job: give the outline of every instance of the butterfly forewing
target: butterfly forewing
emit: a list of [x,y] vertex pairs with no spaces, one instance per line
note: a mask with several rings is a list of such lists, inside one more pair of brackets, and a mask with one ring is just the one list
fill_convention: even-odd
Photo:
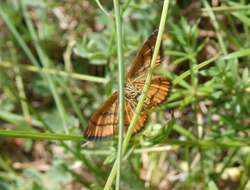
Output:
[[[84,135],[86,139],[91,140],[100,140],[109,137],[113,136],[117,129],[117,120],[118,122],[117,115],[118,102],[117,99],[117,93],[115,93],[110,97],[109,97],[107,101],[105,101],[103,105],[95,112],[89,121],[87,129],[85,131]],[[132,118],[134,114],[135,105],[138,103],[136,102],[135,101],[136,104],[132,104],[131,100],[126,100],[125,103],[125,129],[127,130]],[[136,133],[140,131],[143,127],[147,118],[147,113],[143,112],[141,112],[135,128],[133,132],[134,133]]]
[[[153,32],[150,37],[144,43],[142,47],[138,52],[127,74],[127,79],[132,80],[130,81],[138,80],[145,81],[146,75],[150,65],[154,50],[157,37],[158,31]],[[158,54],[155,67],[159,66],[161,61],[161,57],[160,54]]]
[[115,92],[109,97],[97,111],[93,114],[88,123],[88,127],[86,129],[84,133],[85,138],[91,140],[97,140],[112,136],[115,132],[117,124],[117,113],[118,105],[117,92]]

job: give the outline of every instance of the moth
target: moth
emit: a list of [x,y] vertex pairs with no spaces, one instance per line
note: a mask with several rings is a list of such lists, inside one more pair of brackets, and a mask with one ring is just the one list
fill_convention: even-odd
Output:
[[[144,43],[140,50],[138,51],[126,76],[125,91],[125,116],[124,120],[125,130],[127,130],[129,125],[132,118],[135,113],[135,109],[142,92],[150,65],[154,50],[158,31],[154,31],[151,35]],[[116,90],[100,107],[92,116],[89,121],[86,129],[84,133],[85,139],[90,140],[99,140],[108,137],[113,136],[117,132],[118,118],[117,114],[118,112],[118,93]],[[165,78],[157,75],[152,78],[148,92],[145,100],[143,109],[140,114],[136,125],[133,131],[134,135],[135,134],[142,130],[145,125],[150,110],[165,101],[169,93],[170,89],[170,82]],[[156,67],[160,65],[161,61],[161,57],[158,53],[156,64]]]

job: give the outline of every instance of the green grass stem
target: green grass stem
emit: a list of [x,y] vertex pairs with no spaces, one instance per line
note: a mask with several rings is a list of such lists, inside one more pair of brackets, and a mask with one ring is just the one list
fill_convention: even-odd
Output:
[[0,130],[0,137],[23,138],[27,138],[35,140],[52,140],[63,141],[61,140],[81,141],[83,140],[81,135],[58,134],[52,133],[40,133],[28,131],[24,131],[10,130],[12,131],[4,130]]
[[250,6],[245,5],[243,6],[225,6],[213,7],[210,9],[206,8],[202,8],[202,10],[201,8],[202,14],[206,14],[206,13],[210,12],[211,9],[213,12],[222,12],[224,15],[225,11],[230,12],[242,11],[246,11],[250,10]]
[[26,95],[24,86],[24,82],[19,68],[18,65],[18,61],[16,56],[15,55],[17,54],[16,50],[13,45],[13,43],[8,43],[10,44],[9,46],[11,55],[11,59],[14,64],[14,69],[16,84],[18,92],[20,102],[23,114],[23,115],[25,119],[29,126],[31,123],[31,116],[29,112]]
[[[92,76],[83,74],[75,73],[70,73],[66,71],[62,71],[49,68],[43,68],[31,65],[19,65],[20,70],[29,71],[29,72],[38,73],[43,73],[52,75],[59,76],[67,78],[71,78],[73,79],[87,81],[106,84],[107,83],[107,79],[105,78]],[[3,61],[1,62],[0,63],[0,67],[8,69],[12,69],[13,65],[9,62]]]
[[99,0],[95,0],[97,4],[104,14],[109,17],[110,15],[107,10],[103,7]]
[[217,37],[222,51],[225,56],[227,53],[227,49],[223,39],[219,24],[217,21],[216,17],[211,7],[207,1],[208,0],[202,0],[202,2],[204,5],[210,18],[214,28],[215,28]]
[[120,7],[119,0],[113,0],[114,9],[115,17],[116,37],[117,50],[118,60],[118,74],[119,82],[118,80],[119,86],[119,110],[118,119],[119,123],[118,128],[118,137],[117,158],[117,167],[116,186],[116,190],[120,190],[120,183],[122,155],[122,143],[123,139],[124,121],[124,108],[125,102],[124,81],[125,66],[124,68],[123,58],[122,37],[122,18],[120,12]]
[[[167,139],[163,142],[162,143],[170,145],[176,145],[186,147],[195,147],[193,146],[204,148],[212,148],[216,147],[225,148],[235,148],[250,147],[250,140],[248,139],[242,138],[236,137],[238,138],[233,138],[213,139],[209,140],[209,139],[204,140],[200,139],[198,140],[185,140],[171,139]],[[83,141],[82,136],[83,135],[69,134],[65,134],[45,133],[41,133],[29,131],[7,130],[0,130],[0,137],[9,138],[21,138],[37,140],[45,140],[52,141],[50,140],[63,141]],[[144,151],[140,151],[138,152],[142,152]]]
[[205,61],[199,64],[194,66],[190,69],[186,71],[179,76],[174,79],[172,83],[173,85],[174,86],[175,86],[180,83],[183,79],[189,76],[192,72],[196,72],[200,69],[208,65],[218,59],[220,54],[218,54],[208,60]]

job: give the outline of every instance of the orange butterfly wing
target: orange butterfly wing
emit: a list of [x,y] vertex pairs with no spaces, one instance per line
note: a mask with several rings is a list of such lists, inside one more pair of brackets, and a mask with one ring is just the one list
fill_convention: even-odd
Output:
[[[111,95],[103,104],[93,115],[90,120],[89,119],[88,125],[84,133],[84,137],[89,140],[99,140],[112,136],[116,132],[117,128],[118,119],[117,118],[117,113],[118,105],[117,92],[116,92]],[[127,100],[125,102],[125,126],[126,130],[127,130],[133,116],[135,107],[133,106],[137,104],[131,104],[131,101]],[[134,130],[134,134],[140,131],[144,125],[147,118],[147,113],[143,112],[142,112],[139,117],[138,121]]]
[[[162,77],[155,77],[151,82],[149,89],[147,93],[146,99],[144,103],[144,107],[139,117],[136,125],[133,132],[134,134],[140,132],[143,128],[145,125],[146,121],[148,117],[148,111],[155,107],[164,102],[169,94],[170,90],[170,82],[166,79]],[[128,98],[125,102],[125,123],[126,131],[131,121],[133,116],[135,113],[134,111],[136,106],[138,102],[137,101],[133,102],[132,101],[134,100],[129,100]],[[142,90],[144,86],[144,82],[140,81],[134,82],[135,86],[142,91]]]
[[[127,130],[130,123],[134,114],[135,114],[135,107],[137,104],[137,102],[132,103],[131,100],[126,100],[125,103],[125,126],[126,130]],[[136,125],[133,131],[134,134],[137,133],[143,129],[143,125],[144,126],[148,116],[149,115],[145,112],[141,112]]]
[[115,132],[118,121],[117,117],[118,103],[118,98],[117,100],[118,94],[119,93],[115,92],[103,103],[103,105],[93,114],[88,123],[88,125],[84,133],[84,137],[89,140],[98,140],[103,139],[103,138],[112,136]]
[[[139,80],[145,80],[146,75],[150,65],[154,50],[157,37],[158,33],[158,31],[156,31],[151,34],[151,35],[144,43],[142,47],[138,52],[135,58],[134,59],[132,64],[127,74],[127,79],[132,80],[130,81]],[[155,67],[159,66],[161,61],[161,57],[160,54],[158,54]]]
[[[149,110],[160,104],[165,101],[170,92],[170,86],[171,86],[170,82],[166,79],[158,76],[151,80],[151,83],[149,89],[147,93],[146,99],[144,103],[144,108],[145,110]],[[136,87],[142,90],[144,86],[144,83],[140,81],[135,81],[134,84]]]

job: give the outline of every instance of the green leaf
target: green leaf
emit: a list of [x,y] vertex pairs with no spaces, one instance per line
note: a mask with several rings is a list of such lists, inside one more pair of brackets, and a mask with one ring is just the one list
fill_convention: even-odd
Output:
[[228,60],[242,57],[249,56],[250,54],[250,48],[248,49],[244,49],[231,53],[221,57],[222,60]]

